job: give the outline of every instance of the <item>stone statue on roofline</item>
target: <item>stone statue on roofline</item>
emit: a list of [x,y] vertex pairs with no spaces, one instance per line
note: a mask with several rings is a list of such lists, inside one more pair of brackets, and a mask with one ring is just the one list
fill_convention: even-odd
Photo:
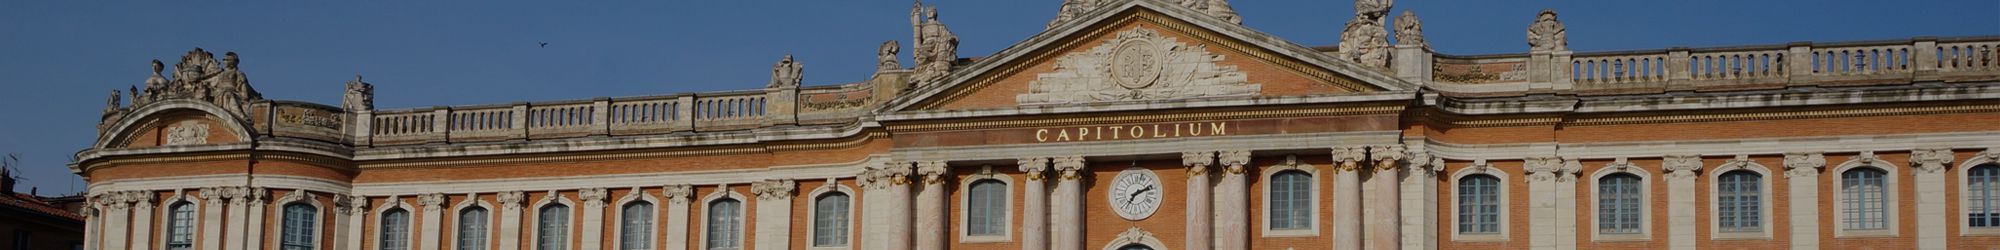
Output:
[[144,98],[134,98],[134,107],[158,98],[153,94],[162,92],[169,88],[171,83],[162,73],[164,66],[161,61],[155,59],[150,62],[154,73],[145,80],[145,94],[135,91],[131,94],[144,96]]
[[1421,26],[1421,22],[1412,11],[1406,10],[1395,20],[1397,45],[1417,45],[1421,47],[1428,48],[1427,42],[1422,34]]
[[1393,0],[1356,0],[1354,7],[1357,16],[1363,16],[1372,20],[1379,24],[1387,22],[1386,16],[1393,5]]
[[898,60],[898,56],[900,49],[900,44],[895,40],[890,40],[883,43],[878,49],[878,71],[885,71],[901,69],[901,65]]
[[1046,28],[1052,28],[1061,24],[1080,17],[1084,14],[1096,9],[1099,5],[1096,0],[1065,0],[1061,6],[1059,11],[1055,19],[1048,23]]
[[222,60],[225,66],[221,72],[217,72],[214,77],[210,78],[207,82],[212,91],[211,96],[215,104],[226,107],[242,116],[246,105],[253,100],[261,99],[260,95],[248,85],[247,77],[238,67],[240,60],[235,52],[227,52]]
[[952,65],[958,60],[956,49],[958,38],[942,23],[938,21],[938,14],[935,6],[923,6],[919,0],[913,8],[911,14],[911,19],[915,36],[913,58],[916,64],[911,80],[919,84],[915,86],[926,86],[939,83],[950,76]]
[[148,77],[142,94],[138,87],[133,87],[133,105],[136,106],[164,100],[183,99],[205,102],[221,107],[239,119],[247,119],[246,112],[249,104],[261,99],[261,95],[252,88],[245,75],[238,66],[240,61],[236,54],[232,52],[226,54],[222,62],[218,62],[210,52],[200,48],[195,48],[184,55],[176,65],[171,79],[161,74],[165,66],[157,60],[153,60],[154,74]]
[[121,96],[123,95],[120,90],[112,89],[107,99],[106,107],[104,108],[103,113],[107,115],[111,114],[116,113],[122,110],[121,103]]
[[1566,31],[1565,27],[1557,18],[1557,13],[1551,9],[1545,9],[1538,14],[1535,22],[1531,25],[1527,31],[1528,37],[1528,42],[1531,47],[1531,51],[1561,51],[1568,50],[1567,46]]
[[802,80],[802,64],[796,62],[791,55],[787,55],[782,59],[773,65],[771,82],[765,88],[798,87]]
[[1346,59],[1369,67],[1388,68],[1388,54],[1386,50],[1388,46],[1386,28],[1369,17],[1357,15],[1354,19],[1348,22],[1342,33],[1339,45],[1339,53]]
[[342,106],[343,110],[350,113],[361,111],[373,111],[373,97],[372,84],[363,81],[361,75],[357,75],[353,80],[346,82],[346,90],[343,97]]

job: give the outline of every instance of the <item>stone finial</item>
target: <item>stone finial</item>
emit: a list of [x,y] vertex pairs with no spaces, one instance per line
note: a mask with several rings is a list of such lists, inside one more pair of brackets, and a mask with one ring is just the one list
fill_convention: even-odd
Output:
[[899,70],[902,66],[898,60],[898,55],[901,49],[898,41],[894,40],[889,40],[882,43],[878,50],[878,66],[877,71],[882,71]]
[[608,189],[604,188],[585,188],[579,190],[579,199],[587,203],[594,202],[602,203],[608,198]]
[[1428,48],[1428,44],[1422,33],[1421,21],[1417,17],[1412,11],[1406,10],[1394,21],[1395,26],[1396,44],[1401,45],[1413,45]]
[[444,194],[440,193],[426,193],[417,195],[418,204],[426,209],[433,209],[441,206],[446,202],[446,198]]
[[1386,27],[1377,19],[1366,16],[1357,15],[1344,26],[1338,47],[1338,51],[1343,58],[1356,63],[1377,68],[1387,68],[1389,52],[1386,50],[1389,46]]
[[1376,171],[1392,171],[1401,166],[1401,161],[1407,159],[1408,155],[1401,146],[1369,146],[1370,160],[1374,163]]
[[801,63],[795,61],[792,55],[786,55],[779,61],[773,65],[772,72],[772,78],[766,88],[773,88],[796,87],[801,85],[803,67]]
[[938,14],[935,6],[924,6],[919,0],[913,8],[911,14],[911,20],[915,37],[913,46],[915,50],[913,56],[916,67],[911,79],[919,87],[928,86],[941,83],[950,75],[952,67],[958,59],[956,51],[959,41],[957,36],[938,20]]
[[1083,156],[1068,156],[1066,157],[1059,157],[1053,158],[1053,166],[1063,180],[1079,180],[1087,169]]
[[343,110],[350,113],[361,111],[372,111],[374,107],[373,102],[373,85],[363,81],[362,76],[357,74],[353,80],[346,82],[346,90],[343,97],[342,106]]
[[796,189],[796,185],[795,181],[788,179],[776,179],[757,182],[752,183],[752,192],[761,200],[779,200],[791,198]]
[[1948,168],[1955,158],[1953,151],[1949,148],[1923,148],[1913,150],[1910,158],[1911,162],[1911,166],[1922,173],[1938,173],[1943,171]]
[[671,202],[678,204],[684,204],[688,202],[692,199],[693,187],[687,184],[677,184],[673,185],[665,185],[663,188],[662,195],[666,197]]
[[[1096,0],[1064,0],[1063,4],[1061,5],[1057,16],[1046,25],[1045,29],[1051,29],[1059,25],[1080,17],[1084,14],[1089,12],[1099,7]],[[1183,2],[1188,2],[1185,0]]]
[[1562,51],[1567,50],[1566,28],[1557,18],[1557,13],[1551,9],[1545,9],[1538,14],[1535,20],[1527,30],[1527,39],[1532,51]]
[[[1355,16],[1364,17],[1372,19],[1385,18],[1387,14],[1391,9],[1393,5],[1394,0],[1356,0],[1354,4]],[[1379,22],[1387,20],[1376,20]]]
[[1663,167],[1667,172],[1666,176],[1670,178],[1691,178],[1696,177],[1703,167],[1702,158],[1698,155],[1671,155],[1663,157]]
[[1189,175],[1205,175],[1211,165],[1216,162],[1216,152],[1208,151],[1197,151],[1193,152],[1182,152],[1183,164],[1187,169]]
[[1785,173],[1788,178],[1797,177],[1804,177],[1809,178],[1817,176],[1820,168],[1824,167],[1826,163],[1823,154],[1818,152],[1789,152],[1784,154]]
[[919,175],[923,176],[925,184],[936,184],[943,183],[947,175],[950,174],[950,170],[946,162],[942,161],[925,161],[923,162],[919,162],[916,170]]
[[1034,181],[1046,180],[1046,173],[1049,168],[1050,159],[1041,157],[1031,157],[1029,158],[1022,158],[1017,160],[1018,170],[1024,172],[1029,180]]
[[496,199],[501,203],[504,208],[509,209],[517,209],[521,207],[522,203],[525,199],[525,193],[521,191],[506,191],[504,192],[500,192],[495,195]]

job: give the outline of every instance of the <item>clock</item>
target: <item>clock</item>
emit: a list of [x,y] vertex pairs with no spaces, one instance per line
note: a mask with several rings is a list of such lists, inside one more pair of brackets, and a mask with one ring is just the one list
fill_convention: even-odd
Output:
[[1146,219],[1158,209],[1162,201],[1163,192],[1159,177],[1150,170],[1134,167],[1122,171],[1114,178],[1108,193],[1108,201],[1112,209],[1124,219],[1135,221]]

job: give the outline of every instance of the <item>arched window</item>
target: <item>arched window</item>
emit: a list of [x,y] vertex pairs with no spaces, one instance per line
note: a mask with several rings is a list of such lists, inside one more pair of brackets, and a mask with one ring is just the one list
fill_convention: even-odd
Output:
[[1007,185],[1000,180],[985,179],[973,183],[968,197],[966,231],[968,235],[981,236],[993,236],[1005,234],[1006,217],[1007,207]]
[[483,250],[487,247],[489,211],[482,207],[473,206],[461,210],[458,219],[458,232],[454,235],[458,237],[456,250]]
[[281,248],[285,250],[307,250],[314,249],[315,234],[314,229],[317,225],[317,208],[302,202],[296,202],[283,206]]
[[193,245],[194,223],[195,215],[194,211],[195,203],[182,201],[169,205],[167,222],[168,221],[165,246],[168,250],[191,250]]
[[1716,193],[1718,227],[1722,232],[1758,232],[1762,231],[1762,176],[1754,171],[1744,170],[1736,170],[1721,174],[1718,179]]
[[381,250],[408,250],[410,243],[409,238],[410,216],[408,211],[401,208],[392,208],[387,211],[383,212],[379,220],[380,226],[380,233],[378,240],[377,248]]
[[741,202],[731,198],[724,198],[710,202],[708,209],[707,236],[706,247],[710,250],[739,250],[741,246],[741,240],[742,220],[740,216],[741,210]]
[[1123,246],[1118,249],[1120,250],[1153,250],[1153,248],[1140,244],[1131,244],[1129,245]]
[[1274,174],[1271,178],[1268,197],[1269,201],[1269,217],[1270,228],[1274,230],[1294,230],[1311,229],[1312,217],[1312,177],[1304,171],[1288,170]]
[[849,195],[839,192],[829,192],[816,198],[814,210],[814,223],[813,227],[814,233],[813,246],[842,246],[847,245],[847,240],[849,208]]
[[549,204],[540,209],[538,216],[538,229],[537,250],[565,250],[569,242],[567,235],[569,226],[569,207],[561,204]]
[[1500,182],[1498,178],[1490,175],[1482,174],[1475,174],[1460,178],[1458,185],[1458,229],[1460,234],[1495,234],[1500,233],[1500,203],[1499,194]]
[[1968,226],[1978,228],[2000,228],[2000,164],[1986,164],[1970,168],[1967,173],[1966,207],[1968,222]]
[[1641,178],[1635,175],[1627,173],[1618,173],[1605,176],[1599,180],[1598,201],[1598,229],[1600,233],[1611,234],[1631,234],[1642,233],[1643,198]]
[[645,201],[634,201],[626,204],[622,209],[621,222],[620,250],[631,250],[650,249],[653,224],[653,204]]
[[1886,229],[1886,211],[1887,201],[1886,172],[1882,170],[1873,168],[1853,168],[1842,173],[1842,184],[1841,202],[1844,215],[1842,224],[1845,229],[1871,230],[1876,229]]

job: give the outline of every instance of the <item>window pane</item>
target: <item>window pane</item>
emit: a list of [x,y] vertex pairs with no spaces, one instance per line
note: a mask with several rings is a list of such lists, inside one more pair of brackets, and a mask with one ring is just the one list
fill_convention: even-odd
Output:
[[1761,175],[1747,170],[1736,170],[1719,176],[1717,191],[1719,226],[1722,231],[1733,232],[1757,232],[1762,231],[1761,182]]
[[713,250],[735,250],[740,249],[740,239],[741,221],[739,215],[741,207],[739,201],[726,198],[714,201],[709,204],[706,248]]
[[844,246],[847,242],[847,234],[849,210],[849,198],[846,194],[838,192],[831,192],[817,198],[815,210],[814,241],[814,246]]
[[1989,228],[2000,227],[2000,164],[1989,163],[1974,167],[1969,170],[1967,178],[1968,184],[1965,205],[1968,216],[1968,226],[1973,227]]
[[1498,233],[1498,217],[1499,213],[1498,194],[1498,178],[1490,175],[1478,174],[1464,177],[1460,179],[1458,198],[1460,209],[1459,232],[1470,234]]
[[178,202],[170,206],[168,216],[169,225],[167,228],[166,248],[170,250],[187,250],[192,249],[194,210],[195,204],[190,202]]
[[1844,210],[1843,226],[1848,229],[1856,229],[1869,230],[1886,228],[1886,191],[1885,172],[1881,170],[1872,168],[1855,168],[1842,173],[1842,203]]
[[1287,170],[1272,175],[1268,188],[1269,193],[1267,198],[1270,204],[1269,218],[1270,228],[1277,230],[1289,230],[1310,229],[1312,225],[1311,210],[1312,201],[1311,176],[1306,172],[1295,170]]
[[313,249],[313,244],[315,237],[313,229],[317,226],[316,208],[308,204],[302,203],[292,203],[284,207],[284,212],[281,241],[281,248],[288,250],[306,250]]
[[624,207],[621,217],[621,249],[628,250],[650,249],[652,232],[653,213],[654,209],[651,203],[643,201],[633,201]]
[[566,205],[558,204],[549,204],[541,209],[538,216],[538,229],[537,250],[563,250],[567,248],[569,241],[567,235],[569,232],[569,218],[570,214],[569,209]]
[[407,211],[400,208],[392,208],[381,215],[379,228],[381,229],[378,238],[378,249],[385,250],[409,250],[409,228],[410,224],[409,215]]
[[489,218],[487,209],[479,207],[470,207],[461,211],[458,220],[458,232],[454,235],[458,237],[457,244],[457,249],[462,250],[486,250],[488,233],[487,227]]
[[1599,216],[1598,226],[1601,233],[1621,234],[1640,233],[1642,229],[1640,226],[1643,194],[1641,192],[1641,179],[1635,175],[1621,173],[1605,176],[1599,180]]
[[1006,184],[996,180],[987,179],[974,182],[969,193],[966,220],[966,231],[968,235],[991,236],[1003,235],[1005,231],[1003,224],[1006,208]]

